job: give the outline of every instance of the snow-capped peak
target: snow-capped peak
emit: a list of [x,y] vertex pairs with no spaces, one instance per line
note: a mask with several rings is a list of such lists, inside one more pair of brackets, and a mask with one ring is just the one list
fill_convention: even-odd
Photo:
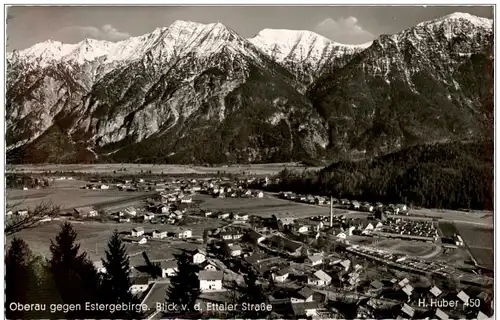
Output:
[[468,13],[456,12],[439,18],[428,21],[425,21],[418,24],[417,27],[420,27],[429,25],[440,24],[448,22],[466,21],[474,25],[474,26],[486,29],[492,29],[493,25],[493,20],[488,18],[480,17]]
[[317,61],[330,54],[335,51],[335,53],[341,55],[346,52],[350,52],[361,51],[371,45],[371,42],[363,45],[347,45],[338,43],[311,31],[301,30],[273,29],[263,29],[254,37],[248,40],[253,44],[274,58],[279,62],[289,59],[302,61],[306,59],[313,61]]

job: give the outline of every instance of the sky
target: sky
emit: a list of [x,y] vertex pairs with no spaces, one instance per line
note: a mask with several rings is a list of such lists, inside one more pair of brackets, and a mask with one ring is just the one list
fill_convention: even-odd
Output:
[[7,37],[7,51],[20,50],[50,39],[68,43],[76,43],[87,38],[112,41],[118,41],[148,33],[159,27],[166,27],[178,19],[203,23],[220,22],[247,38],[253,37],[261,30],[267,28],[277,29],[308,30],[316,32],[336,42],[348,44],[359,44],[371,41],[382,34],[393,34],[424,21],[440,17],[453,12],[464,12],[487,18],[493,18],[493,6],[487,6],[352,6],[160,6],[111,6],[107,7],[91,6],[16,6],[8,8]]

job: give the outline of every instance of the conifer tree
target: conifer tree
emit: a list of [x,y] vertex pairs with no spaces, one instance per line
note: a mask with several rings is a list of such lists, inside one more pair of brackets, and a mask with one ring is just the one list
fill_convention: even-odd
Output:
[[[244,303],[251,305],[255,305],[263,303],[267,301],[264,291],[261,284],[257,283],[258,278],[257,274],[254,269],[250,266],[248,266],[245,271],[244,280],[245,283],[243,288],[241,290],[241,295],[239,301],[240,307]],[[248,319],[258,319],[265,318],[269,312],[265,311],[258,311],[253,310],[249,311],[245,311],[245,313],[240,315]]]
[[17,319],[29,317],[29,312],[16,311],[12,311],[10,307],[11,303],[22,303],[20,304],[34,303],[33,299],[29,295],[31,288],[37,285],[36,275],[33,268],[33,255],[26,242],[18,238],[13,238],[10,246],[6,254],[5,261],[5,295],[6,317],[9,319]]
[[75,243],[77,235],[70,223],[67,222],[62,225],[59,233],[56,237],[54,242],[52,239],[50,249],[52,256],[49,262],[51,271],[55,284],[64,303],[71,304],[76,304],[81,306],[81,311],[69,312],[66,316],[70,318],[91,317],[96,317],[98,313],[91,313],[85,312],[85,303],[100,302],[99,289],[99,277],[92,263],[87,257],[86,252],[79,253],[80,245]]
[[[129,275],[130,267],[129,260],[124,243],[120,237],[118,231],[115,229],[108,243],[108,247],[105,253],[106,257],[102,260],[103,266],[106,270],[106,272],[103,277],[102,287],[103,301],[107,303],[138,303],[137,299],[133,296],[129,290],[132,283]],[[115,312],[115,316],[122,318],[136,318],[139,316],[133,312],[120,312]]]
[[183,253],[175,255],[178,270],[175,275],[171,279],[171,284],[167,292],[166,302],[186,307],[186,312],[196,312],[195,307],[196,302],[201,293],[199,286],[198,272],[200,271],[200,267],[193,263],[191,254],[185,251]]

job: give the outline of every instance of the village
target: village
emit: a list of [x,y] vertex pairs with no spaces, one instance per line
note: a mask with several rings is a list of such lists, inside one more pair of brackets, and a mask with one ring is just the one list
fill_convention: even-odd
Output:
[[[318,195],[301,195],[286,191],[271,193],[257,187],[277,182],[268,178],[231,179],[219,178],[150,179],[144,178],[122,179],[107,178],[86,180],[79,189],[100,192],[123,192],[127,198],[96,204],[63,209],[61,217],[42,220],[45,224],[61,219],[84,223],[100,223],[121,226],[121,233],[131,256],[133,284],[130,289],[150,310],[147,319],[158,319],[165,315],[163,310],[157,310],[154,305],[164,302],[166,290],[177,269],[176,259],[155,253],[165,247],[187,251],[201,270],[198,275],[202,309],[217,318],[229,317],[224,311],[209,309],[212,302],[224,303],[229,301],[233,283],[244,284],[243,270],[249,266],[258,274],[259,282],[265,290],[272,315],[277,318],[367,318],[430,319],[469,318],[485,319],[493,315],[493,268],[479,263],[458,231],[438,218],[419,218],[407,204],[369,203]],[[253,213],[249,210],[225,209],[223,203],[249,203],[249,207],[263,206],[270,199],[283,202],[283,206],[295,202],[307,209],[319,207],[325,214],[297,214],[280,206],[277,202],[269,207],[272,214]],[[6,218],[27,215],[29,208],[17,208],[6,213]],[[459,307],[444,303],[432,305],[433,301],[458,301]],[[94,263],[99,272],[107,272],[98,258]],[[38,182],[22,186],[23,191],[39,187]],[[153,264],[161,269],[161,274],[151,274]],[[69,180],[73,177],[56,177],[51,180]],[[209,208],[204,206],[211,201],[216,204]],[[460,263],[452,259],[461,255]]]

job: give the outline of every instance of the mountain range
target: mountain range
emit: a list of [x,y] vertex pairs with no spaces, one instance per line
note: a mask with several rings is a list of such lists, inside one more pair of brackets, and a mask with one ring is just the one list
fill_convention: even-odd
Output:
[[220,23],[204,24],[178,20],[168,27],[155,29],[152,33],[118,42],[111,42],[88,39],[76,44],[65,44],[50,40],[7,55],[6,98],[6,131],[7,161],[11,163],[142,162],[177,163],[233,163],[297,161],[307,159],[328,159],[383,154],[413,145],[441,141],[471,140],[493,134],[493,20],[462,13],[455,13],[431,21],[427,21],[393,35],[384,35],[365,45],[346,45],[337,43],[310,31],[265,29],[249,40]]

